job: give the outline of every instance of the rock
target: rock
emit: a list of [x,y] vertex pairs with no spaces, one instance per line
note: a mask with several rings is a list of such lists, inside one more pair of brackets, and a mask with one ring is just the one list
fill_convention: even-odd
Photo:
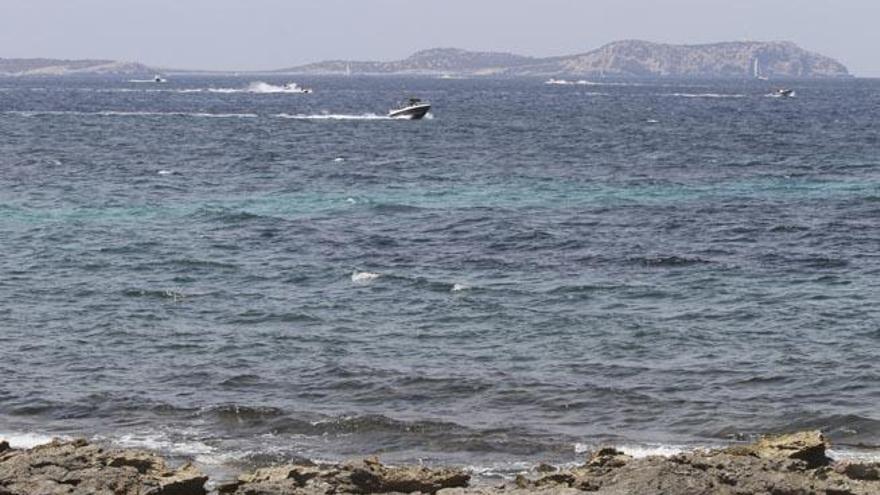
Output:
[[190,464],[177,469],[169,468],[161,458],[152,453],[129,450],[108,450],[80,439],[72,441],[56,441],[27,450],[7,450],[0,459],[0,494],[13,495],[204,495],[207,478]]
[[316,494],[343,493],[365,494],[382,493],[418,493],[433,494],[445,488],[466,487],[470,477],[462,471],[455,469],[430,469],[422,466],[390,467],[384,465],[374,458],[337,465],[315,466],[291,465],[287,466],[259,469],[251,473],[241,475],[236,481],[218,486],[218,492],[222,494],[262,494],[281,495],[291,493],[301,494],[306,493]]
[[193,465],[188,463],[174,471],[167,471],[158,475],[159,487],[152,491],[145,492],[145,495],[192,495],[205,493],[204,485],[208,481],[208,477],[203,474]]
[[835,472],[842,474],[852,479],[860,480],[875,481],[880,480],[880,463],[861,464],[850,462],[839,462],[832,465]]
[[613,448],[603,448],[591,455],[586,465],[589,467],[607,467],[611,468],[620,467],[624,465],[632,459],[632,457],[625,454],[624,453]]
[[[765,438],[753,444],[715,450],[684,453],[669,457],[654,456],[636,459],[612,448],[600,449],[578,467],[548,471],[536,481],[520,475],[515,481],[493,486],[471,486],[468,474],[459,469],[416,466],[387,467],[374,458],[338,464],[295,464],[259,469],[216,487],[220,495],[357,495],[419,493],[437,495],[576,495],[588,492],[598,495],[743,495],[747,494],[846,495],[880,495],[880,463],[829,462],[825,456],[827,444],[818,432],[803,433]],[[160,456],[144,451],[105,449],[82,440],[55,443],[26,450],[6,449],[0,452],[0,495],[204,495],[206,477],[189,463],[173,470]]]
[[0,453],[10,450],[11,447],[7,441],[0,441]]
[[790,434],[764,437],[754,444],[729,448],[727,452],[737,455],[750,455],[760,458],[774,460],[794,459],[806,462],[809,469],[828,465],[830,460],[826,455],[826,440],[820,431],[809,431]]

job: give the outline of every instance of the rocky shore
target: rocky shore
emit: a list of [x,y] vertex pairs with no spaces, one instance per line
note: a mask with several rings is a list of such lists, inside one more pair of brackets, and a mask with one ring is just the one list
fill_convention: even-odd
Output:
[[416,493],[446,495],[504,495],[551,494],[574,495],[585,492],[598,494],[681,495],[688,494],[859,495],[880,494],[880,463],[860,464],[830,459],[826,454],[827,442],[819,432],[803,432],[795,434],[765,438],[755,443],[707,451],[697,451],[666,457],[657,456],[635,459],[612,448],[603,448],[587,456],[583,464],[566,470],[543,464],[511,481],[494,483],[474,479],[465,471],[455,468],[429,468],[421,466],[387,467],[374,458],[331,465],[306,462],[262,469],[241,475],[235,480],[209,484],[207,477],[191,464],[172,467],[158,455],[149,452],[108,448],[82,440],[57,441],[30,449],[14,449],[0,440],[0,495],[203,495],[209,493],[224,495],[311,495]]

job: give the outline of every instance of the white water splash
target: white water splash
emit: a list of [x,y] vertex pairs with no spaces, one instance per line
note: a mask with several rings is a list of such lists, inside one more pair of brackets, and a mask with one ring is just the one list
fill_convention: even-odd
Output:
[[469,290],[471,287],[465,284],[463,284],[455,283],[451,289],[452,292],[456,292]]
[[[684,452],[689,452],[709,448],[707,447],[695,446],[655,444],[647,444],[643,445],[623,445],[611,446],[635,458],[643,458],[653,456],[669,457]],[[576,454],[583,454],[598,449],[600,446],[580,443],[574,443],[574,450]]]
[[15,433],[9,432],[0,432],[0,439],[7,441],[12,448],[27,449],[50,443],[55,439],[69,440],[69,437],[58,435],[53,436],[29,432],[19,432]]
[[351,282],[358,284],[367,284],[372,282],[379,278],[381,275],[377,273],[369,272],[362,272],[354,271],[351,276]]
[[284,85],[275,85],[260,81],[250,83],[246,88],[208,88],[206,91],[213,93],[240,93],[263,94],[307,94],[313,91],[310,89],[301,87],[296,83],[292,82]]

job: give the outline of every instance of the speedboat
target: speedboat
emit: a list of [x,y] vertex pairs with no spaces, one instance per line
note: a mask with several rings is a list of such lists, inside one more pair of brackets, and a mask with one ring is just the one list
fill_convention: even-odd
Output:
[[783,89],[778,89],[775,93],[776,96],[785,98],[792,97],[793,97],[795,93],[794,90],[786,88],[781,88]]
[[288,83],[283,86],[285,91],[289,92],[293,92],[305,94],[309,94],[314,91],[310,88],[299,87],[296,83]]
[[153,79],[153,82],[156,83],[166,83],[167,81],[167,79],[163,78],[159,75],[155,75]]
[[407,102],[403,103],[400,107],[389,111],[388,117],[415,120],[421,119],[431,110],[431,104],[423,101],[417,98],[410,98]]

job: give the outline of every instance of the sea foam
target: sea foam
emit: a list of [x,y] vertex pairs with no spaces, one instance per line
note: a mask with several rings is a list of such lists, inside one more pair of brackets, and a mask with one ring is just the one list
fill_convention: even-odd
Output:
[[365,272],[354,271],[351,276],[352,282],[360,284],[366,284],[378,279],[381,275],[377,273],[369,272],[363,271]]

